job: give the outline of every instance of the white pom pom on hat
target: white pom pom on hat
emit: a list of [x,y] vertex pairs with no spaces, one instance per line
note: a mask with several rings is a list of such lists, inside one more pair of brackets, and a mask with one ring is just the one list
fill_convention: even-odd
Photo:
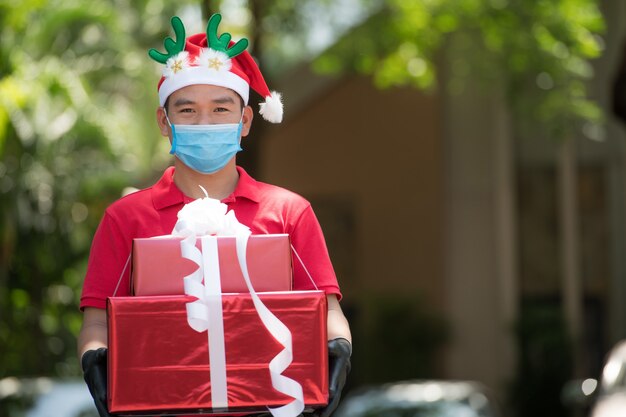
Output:
[[274,123],[279,123],[282,121],[283,113],[283,107],[282,98],[281,94],[274,91],[272,91],[269,96],[267,96],[264,103],[260,103],[260,108],[259,113],[268,121]]
[[237,43],[230,41],[230,34],[217,35],[217,27],[222,17],[218,13],[211,17],[207,26],[207,32],[193,35],[186,39],[183,24],[177,16],[172,17],[172,24],[177,38],[176,42],[169,38],[164,43],[168,54],[161,53],[152,48],[148,54],[156,61],[166,65],[158,86],[159,100],[161,107],[174,91],[187,86],[197,84],[215,85],[231,89],[240,95],[246,105],[248,104],[250,87],[266,100],[261,103],[259,112],[263,118],[272,123],[280,123],[283,118],[283,107],[281,94],[274,91],[270,91],[256,62],[245,49],[248,43],[247,39],[241,39]]

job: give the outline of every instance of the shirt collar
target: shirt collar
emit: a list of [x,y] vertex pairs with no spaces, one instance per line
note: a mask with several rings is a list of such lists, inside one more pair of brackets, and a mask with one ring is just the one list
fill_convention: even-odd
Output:
[[237,170],[239,175],[239,179],[235,189],[228,197],[222,200],[223,203],[228,203],[235,202],[237,198],[245,198],[256,203],[260,201],[259,183],[251,177],[241,166],[237,166]]
[[160,179],[152,188],[152,197],[154,206],[158,210],[174,205],[186,202],[186,197],[177,187],[173,180],[173,176],[175,170],[173,166],[169,166],[165,171]]
[[[174,205],[181,204],[185,204],[194,200],[184,194],[176,185],[173,180],[175,170],[173,166],[166,169],[163,175],[159,180],[152,188],[152,197],[154,206],[158,210]],[[260,199],[258,182],[248,175],[246,171],[237,165],[237,170],[239,175],[239,179],[235,189],[229,196],[222,200],[223,203],[230,203],[234,202],[239,198],[245,198],[254,202],[258,203]]]

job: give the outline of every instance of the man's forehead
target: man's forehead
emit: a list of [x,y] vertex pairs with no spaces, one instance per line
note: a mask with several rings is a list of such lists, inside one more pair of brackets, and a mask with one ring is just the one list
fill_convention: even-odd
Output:
[[222,104],[226,104],[231,103],[235,105],[236,101],[233,97],[224,95],[224,96],[205,97],[193,98],[186,97],[182,96],[182,97],[175,98],[172,104],[174,106],[180,106],[194,104],[200,104],[206,102]]
[[175,105],[207,102],[230,103],[234,103],[238,102],[238,94],[231,89],[219,86],[201,84],[184,87],[172,93],[169,100]]

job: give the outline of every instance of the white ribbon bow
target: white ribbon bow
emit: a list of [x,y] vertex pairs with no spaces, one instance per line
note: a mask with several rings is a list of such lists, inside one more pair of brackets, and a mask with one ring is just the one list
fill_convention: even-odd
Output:
[[[304,410],[303,390],[300,383],[282,374],[289,366],[293,360],[292,337],[290,330],[266,307],[253,288],[249,275],[246,257],[248,239],[251,233],[248,227],[238,222],[233,211],[227,211],[227,206],[218,200],[209,198],[205,190],[201,187],[206,196],[185,205],[178,213],[178,220],[171,234],[184,237],[181,243],[181,255],[198,265],[198,269],[183,278],[185,294],[193,296],[198,300],[186,304],[188,324],[195,330],[201,332],[208,331],[212,405],[214,409],[224,409],[228,408],[225,350],[222,310],[221,287],[218,256],[217,236],[235,236],[238,260],[256,311],[265,327],[284,348],[268,363],[273,388],[295,399],[282,407],[268,408],[274,417],[296,417]],[[196,246],[196,236],[201,236],[202,253]]]

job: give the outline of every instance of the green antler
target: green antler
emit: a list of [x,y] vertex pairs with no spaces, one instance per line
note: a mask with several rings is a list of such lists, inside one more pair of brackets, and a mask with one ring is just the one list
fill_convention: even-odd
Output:
[[160,63],[165,64],[169,58],[183,51],[185,46],[185,31],[184,26],[180,18],[174,15],[171,19],[171,24],[176,37],[176,43],[168,36],[164,41],[164,47],[168,53],[166,54],[160,52],[153,48],[149,50],[148,55],[154,60]]
[[232,58],[242,53],[248,47],[248,40],[244,38],[240,39],[237,43],[230,48],[228,48],[231,38],[231,34],[225,33],[220,36],[217,35],[217,29],[221,19],[221,14],[213,14],[209,20],[206,31],[208,46],[214,50],[224,52],[231,58]]

